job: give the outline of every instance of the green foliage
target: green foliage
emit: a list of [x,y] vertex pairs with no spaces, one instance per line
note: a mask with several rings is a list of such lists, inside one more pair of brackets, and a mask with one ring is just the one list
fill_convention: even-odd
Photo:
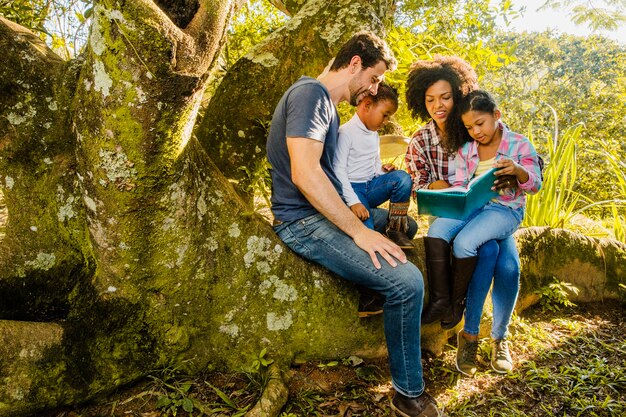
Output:
[[251,367],[254,370],[258,372],[263,370],[273,363],[274,361],[266,357],[267,353],[267,349],[263,348],[256,359],[254,361]]
[[496,18],[507,21],[518,15],[519,11],[512,6],[510,1],[502,0],[495,6],[491,6],[489,2],[449,1],[428,1],[408,0],[399,3],[394,26],[388,32],[387,40],[398,61],[398,70],[386,76],[387,81],[399,90],[401,102],[400,107],[394,118],[404,129],[406,135],[410,135],[425,121],[413,120],[402,101],[405,95],[405,82],[412,63],[419,59],[431,59],[435,54],[458,55],[474,66],[479,74],[493,70],[516,60],[510,53],[512,46],[508,43],[494,38],[497,34]]
[[562,282],[555,278],[554,277],[552,282],[546,286],[535,291],[540,297],[540,303],[543,309],[555,312],[560,310],[561,307],[572,307],[576,305],[569,300],[569,294],[579,294],[579,289],[570,283]]
[[85,43],[87,36],[87,25],[93,9],[93,0],[0,0],[0,15],[25,27],[37,34],[62,58],[69,59],[77,55]]
[[225,412],[231,412],[231,417],[240,417],[245,415],[247,411],[250,407],[250,404],[243,407],[239,407],[230,397],[221,390],[208,382],[205,383],[218,395],[218,397],[222,400],[225,407],[217,408],[211,410],[212,413]]
[[286,22],[287,18],[284,14],[279,11],[266,0],[254,0],[254,1],[244,4],[237,15],[232,19],[231,24],[228,30],[227,42],[222,53],[222,70],[227,71],[235,62],[249,51],[253,47],[258,44],[271,33],[282,26]]
[[256,159],[251,166],[243,166],[238,169],[242,170],[245,174],[245,184],[244,191],[254,196],[253,203],[255,211],[258,211],[271,206],[270,200],[271,190],[271,178],[269,170],[272,167],[266,157]]
[[[577,148],[581,141],[582,123],[565,130],[560,139],[558,139],[558,126],[555,127],[554,137],[549,137],[544,148],[548,150],[547,163],[544,173],[544,180],[540,193],[527,197],[526,215],[522,226],[548,226],[558,228],[567,228],[576,230],[575,218],[584,213],[593,217],[593,210],[599,207],[605,207],[610,210],[605,219],[615,238],[621,241],[625,240],[625,220],[620,211],[626,202],[624,187],[626,175],[625,165],[609,152],[599,153],[598,157],[608,161],[603,165],[621,187],[621,193],[614,198],[602,201],[594,201],[577,192],[579,165],[577,154]],[[606,236],[606,231],[599,233],[586,227],[584,233],[589,235]],[[532,126],[528,136],[532,139]]]
[[164,415],[176,416],[179,411],[183,410],[188,413],[194,412],[194,402],[189,396],[189,392],[193,385],[193,381],[188,378],[180,378],[177,374],[177,370],[172,368],[167,368],[159,372],[158,376],[148,375],[153,381],[155,391],[160,392],[156,405],[156,408],[160,410]]
[[320,363],[316,366],[322,370],[326,370],[329,368],[335,367],[339,365],[339,362],[337,361],[329,361],[331,362],[324,363]]
[[0,15],[29,29],[34,32],[45,32],[44,25],[49,12],[48,2],[44,0],[0,0]]
[[[552,137],[555,126],[573,126],[582,122],[585,127],[578,140],[578,181],[572,189],[592,201],[602,201],[614,199],[620,190],[613,171],[607,169],[606,155],[623,155],[626,151],[625,134],[623,116],[626,111],[626,47],[611,40],[595,36],[583,38],[566,35],[555,37],[546,32],[542,33],[503,35],[498,39],[516,46],[511,52],[517,57],[517,61],[484,74],[481,85],[496,96],[506,121],[514,131],[520,131],[531,124],[537,137]],[[548,146],[551,142],[538,143],[538,151],[545,156],[549,151]],[[595,207],[595,211],[602,215],[602,209]]]
[[626,24],[626,0],[596,0],[592,1],[574,0],[546,0],[542,8],[550,7],[556,9],[567,10],[573,23],[579,25],[586,24],[591,30],[615,30]]
[[549,153],[548,162],[544,171],[544,179],[541,191],[537,194],[527,197],[526,214],[523,226],[539,226],[564,227],[569,224],[580,197],[573,189],[576,182],[577,169],[576,156],[576,143],[582,130],[582,124],[566,130],[562,138],[555,146],[548,146]]

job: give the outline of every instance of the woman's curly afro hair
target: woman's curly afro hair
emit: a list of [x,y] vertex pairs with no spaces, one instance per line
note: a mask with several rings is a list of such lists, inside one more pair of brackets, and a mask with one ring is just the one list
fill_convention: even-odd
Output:
[[[425,100],[426,90],[436,82],[442,80],[448,81],[452,87],[454,106],[453,113],[448,120],[457,121],[459,114],[455,111],[463,96],[472,91],[478,89],[478,82],[476,72],[466,61],[456,56],[435,55],[433,60],[418,60],[411,66],[406,85],[406,102],[413,117],[428,120],[430,116],[426,107]],[[452,146],[458,145],[456,138],[460,135],[459,127],[460,123],[446,123],[446,130]]]

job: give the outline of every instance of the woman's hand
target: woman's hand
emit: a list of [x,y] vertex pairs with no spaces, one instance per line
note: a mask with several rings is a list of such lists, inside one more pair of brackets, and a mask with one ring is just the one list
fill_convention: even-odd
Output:
[[370,216],[369,212],[365,206],[361,203],[358,203],[351,206],[350,207],[351,211],[362,221],[367,220]]

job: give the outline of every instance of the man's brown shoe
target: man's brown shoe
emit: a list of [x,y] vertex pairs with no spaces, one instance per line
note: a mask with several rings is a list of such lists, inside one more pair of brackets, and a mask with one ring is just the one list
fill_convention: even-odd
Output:
[[428,393],[424,392],[419,397],[413,398],[408,397],[396,392],[391,402],[391,407],[396,416],[407,417],[447,417],[447,414],[437,408],[436,401]]

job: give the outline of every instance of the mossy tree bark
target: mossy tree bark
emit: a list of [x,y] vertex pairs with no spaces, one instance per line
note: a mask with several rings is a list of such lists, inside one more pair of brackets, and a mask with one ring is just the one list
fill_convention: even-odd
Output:
[[145,375],[149,370],[172,366],[192,373],[210,367],[241,369],[251,362],[265,346],[278,363],[288,363],[298,358],[325,358],[382,351],[382,330],[374,322],[360,323],[354,313],[356,300],[352,289],[319,268],[308,265],[284,248],[265,221],[249,214],[230,185],[191,134],[207,74],[220,49],[228,20],[238,5],[236,1],[124,1],[97,1],[87,50],[82,58],[64,63],[32,34],[7,20],[0,20],[0,42],[8,56],[0,65],[1,100],[0,177],[8,212],[7,232],[0,243],[0,324],[3,340],[0,367],[0,415],[17,415],[43,408],[76,403]]
[[393,2],[388,1],[350,0],[312,0],[307,2],[299,1],[273,2],[293,15],[286,25],[272,34],[239,61],[229,70],[211,99],[205,117],[199,124],[196,135],[224,175],[238,183],[237,190],[246,197],[249,184],[249,175],[258,169],[260,160],[265,157],[265,146],[268,128],[275,106],[286,89],[302,75],[315,77],[320,74],[339,47],[354,33],[361,30],[370,30],[384,37],[384,22],[393,10]]

